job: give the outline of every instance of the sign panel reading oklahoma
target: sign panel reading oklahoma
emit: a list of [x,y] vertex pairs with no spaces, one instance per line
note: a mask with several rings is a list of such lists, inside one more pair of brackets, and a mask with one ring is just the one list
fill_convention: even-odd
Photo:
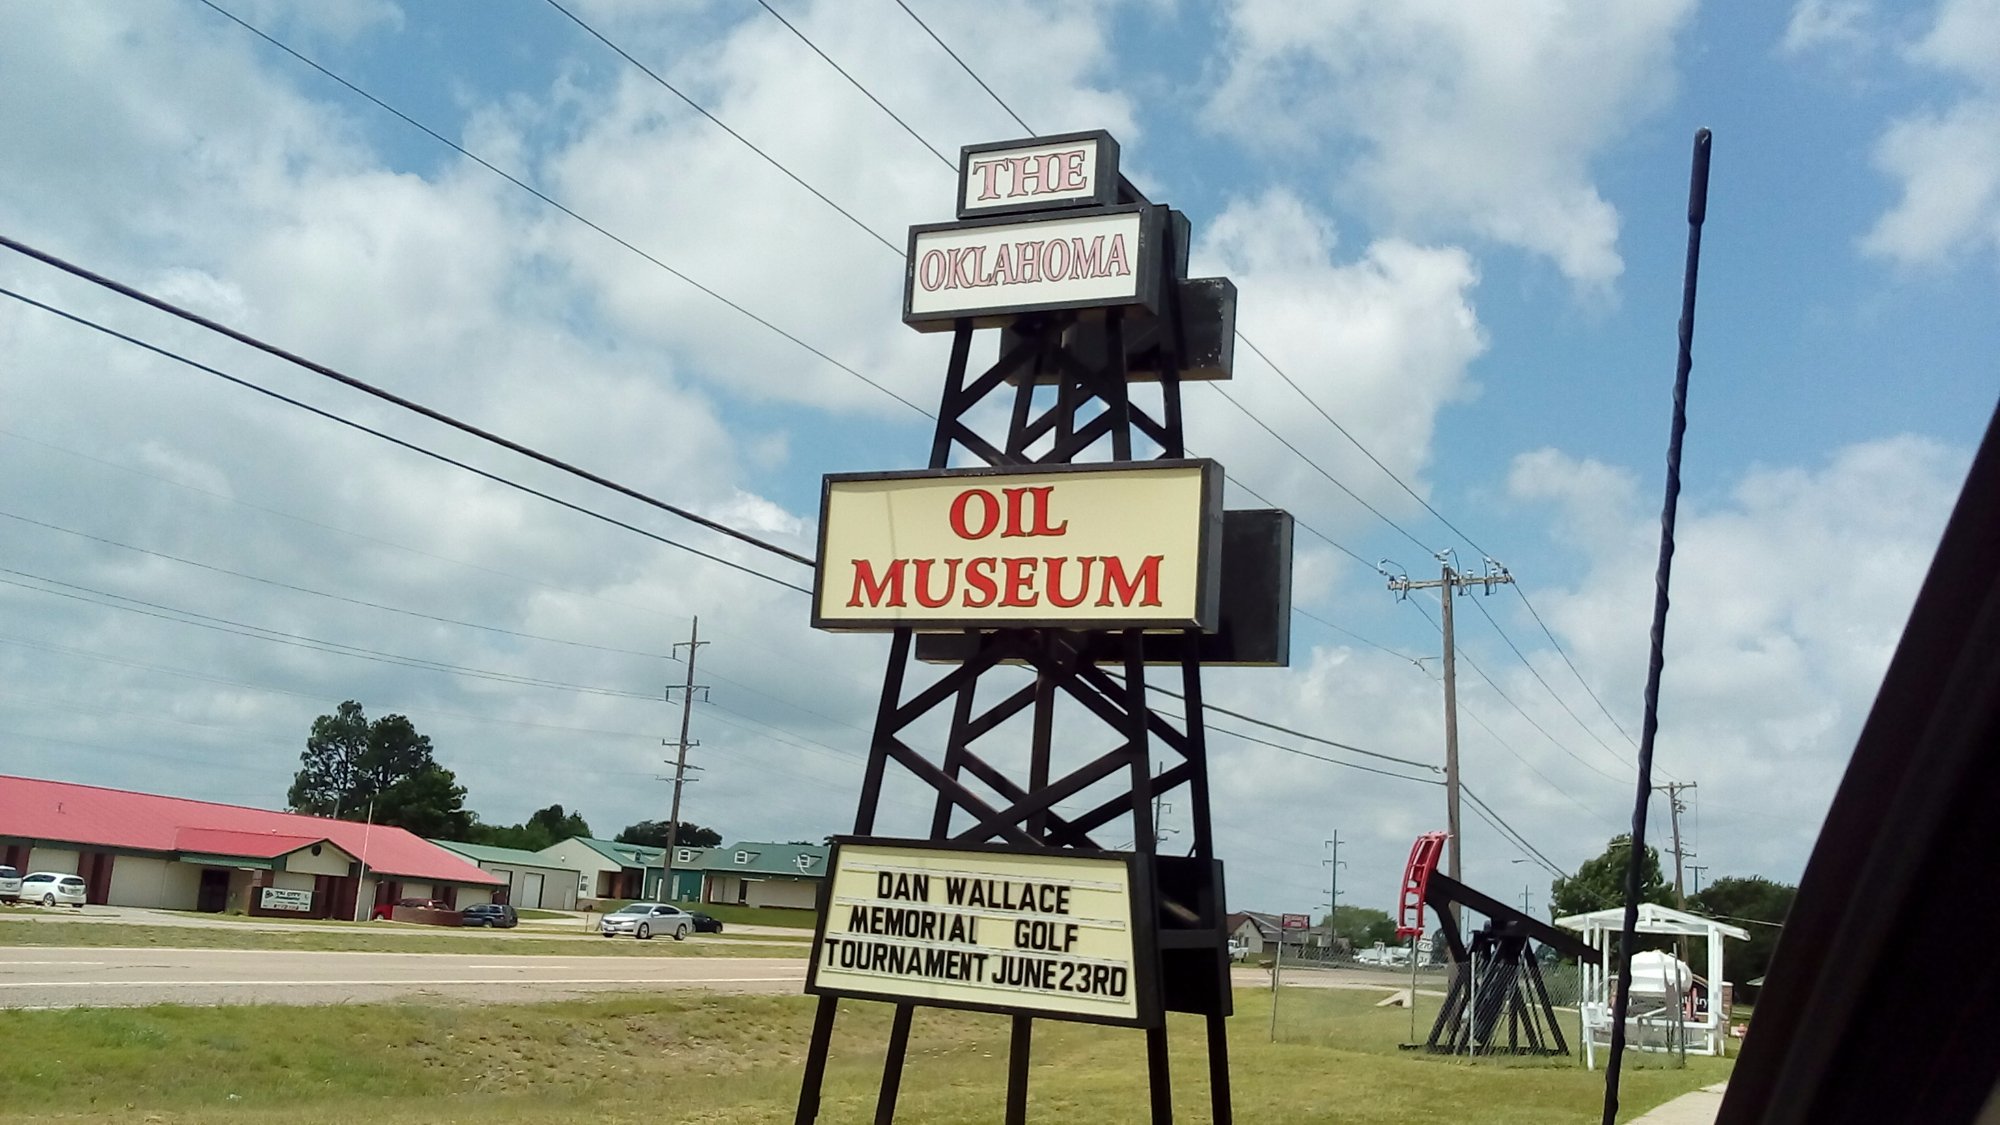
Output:
[[1003,627],[1214,629],[1216,614],[1216,555],[1220,549],[1221,467],[1212,461],[1189,460],[1008,470],[977,469],[827,476],[823,490],[813,626],[825,629],[878,630],[904,626],[931,629]]
[[1130,307],[1157,311],[1162,277],[1160,254],[1165,208],[1136,204],[1066,212],[1055,218],[984,219],[910,227],[904,310],[904,322],[920,331],[947,331],[965,319],[982,328],[1003,324],[1026,312],[1064,309]]
[[1135,957],[1144,947],[1135,937],[1134,882],[1129,857],[1015,853],[865,842],[840,842],[834,853],[828,896],[806,986],[809,993],[904,1001],[1139,1025],[1155,1018],[1155,1006]]

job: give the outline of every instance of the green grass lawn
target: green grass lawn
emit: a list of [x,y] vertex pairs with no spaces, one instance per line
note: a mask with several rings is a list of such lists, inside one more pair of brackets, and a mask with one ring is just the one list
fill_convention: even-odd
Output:
[[[9,1065],[0,1069],[0,1121],[112,1119],[170,1123],[280,1121],[293,1125],[369,1120],[372,1125],[439,1122],[787,1122],[792,1116],[814,1002],[805,997],[727,997],[690,994],[508,1006],[351,1005],[310,1008],[242,1007],[0,1012]],[[1326,999],[1323,1043],[1268,1043],[1263,993],[1244,992],[1230,1027],[1235,1112],[1239,1120],[1399,1125],[1415,1120],[1547,1125],[1597,1120],[1602,1078],[1571,1062],[1530,1065],[1431,1059],[1394,1051],[1408,1014],[1373,1008],[1372,992],[1332,993]],[[918,1009],[898,1118],[927,1123],[996,1122],[1005,1086],[1008,1022],[1004,1017]],[[1146,1099],[1142,1032],[1038,1021],[1031,1084],[1031,1120],[1113,1122],[1144,1120]],[[871,1121],[889,1007],[846,1002],[836,1031],[821,1120],[832,1123]],[[1174,1016],[1170,1023],[1178,1120],[1208,1121],[1206,1070],[1198,1021]],[[1726,1064],[1662,1070],[1638,1058],[1625,1074],[1625,1105],[1632,1114],[1725,1075]]]
[[663,937],[643,942],[628,938],[609,939],[579,931],[574,940],[546,937],[516,937],[477,929],[418,935],[399,928],[383,930],[367,923],[322,929],[283,931],[225,927],[152,925],[88,922],[33,922],[0,920],[0,946],[219,948],[509,955],[545,955],[801,957],[807,945],[804,941],[783,942],[733,941],[703,936],[679,943]]

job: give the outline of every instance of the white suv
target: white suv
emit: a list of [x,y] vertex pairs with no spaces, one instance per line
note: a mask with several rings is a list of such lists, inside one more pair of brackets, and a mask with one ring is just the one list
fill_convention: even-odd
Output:
[[32,872],[21,880],[19,894],[20,901],[50,906],[60,904],[69,905],[81,909],[86,903],[87,894],[85,882],[77,875],[49,872]]
[[20,872],[11,866],[0,865],[0,901],[19,901],[22,882]]

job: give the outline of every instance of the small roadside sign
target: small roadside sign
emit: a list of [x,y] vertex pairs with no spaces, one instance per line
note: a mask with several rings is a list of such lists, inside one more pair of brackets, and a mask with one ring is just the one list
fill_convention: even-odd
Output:
[[1288,913],[1281,916],[1281,928],[1286,931],[1303,931],[1310,928],[1309,915]]

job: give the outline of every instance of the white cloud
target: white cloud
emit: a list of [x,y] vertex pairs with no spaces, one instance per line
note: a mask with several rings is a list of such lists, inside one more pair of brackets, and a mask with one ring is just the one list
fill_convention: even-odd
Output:
[[[1753,468],[1722,497],[1682,496],[1661,702],[1658,766],[1674,776],[1700,781],[1709,819],[1717,855],[1730,855],[1733,868],[1792,876],[1816,830],[1869,708],[1962,478],[1965,455],[1924,439],[1903,436],[1845,447],[1819,467]],[[1515,459],[1508,492],[1516,501],[1557,506],[1557,534],[1586,552],[1590,570],[1571,590],[1538,590],[1537,605],[1579,666],[1593,672],[1596,688],[1635,733],[1640,687],[1644,681],[1658,532],[1651,504],[1625,470],[1543,449]]]
[[1624,268],[1617,248],[1618,216],[1593,185],[1588,164],[1638,116],[1658,106],[1671,88],[1670,53],[1674,36],[1694,8],[1690,0],[1659,0],[1617,5],[1539,0],[1471,6],[1440,0],[1388,5],[1349,2],[1303,5],[1277,0],[1238,0],[1230,7],[1226,72],[1206,111],[1211,125],[1256,143],[1330,149],[1353,164],[1338,186],[1393,221],[1423,231],[1467,232],[1548,257],[1573,281],[1592,288],[1611,284]]
[[1794,55],[1822,49],[1851,49],[1864,45],[1869,37],[1866,24],[1871,14],[1868,0],[1800,0],[1795,6],[1780,45],[1781,52]]
[[1864,252],[1907,266],[1932,266],[2000,250],[2000,3],[1995,0],[1942,0],[1929,31],[1904,53],[1910,62],[1962,80],[1973,88],[1942,109],[1926,109],[1892,121],[1876,144],[1872,161],[1883,174],[1898,183],[1902,196],[1860,241]]
[[[1421,488],[1437,415],[1444,407],[1474,394],[1468,368],[1487,344],[1471,299],[1478,275],[1465,251],[1385,238],[1344,259],[1329,221],[1291,193],[1275,189],[1258,197],[1234,201],[1198,235],[1191,273],[1229,275],[1239,288],[1239,328],[1283,370],[1400,476]],[[1370,526],[1373,517],[1207,389],[1190,388],[1190,444],[1336,540]],[[1392,516],[1420,511],[1414,502],[1367,482],[1383,481],[1381,472],[1322,419],[1246,346],[1236,347],[1236,379],[1222,386],[1226,393]]]

